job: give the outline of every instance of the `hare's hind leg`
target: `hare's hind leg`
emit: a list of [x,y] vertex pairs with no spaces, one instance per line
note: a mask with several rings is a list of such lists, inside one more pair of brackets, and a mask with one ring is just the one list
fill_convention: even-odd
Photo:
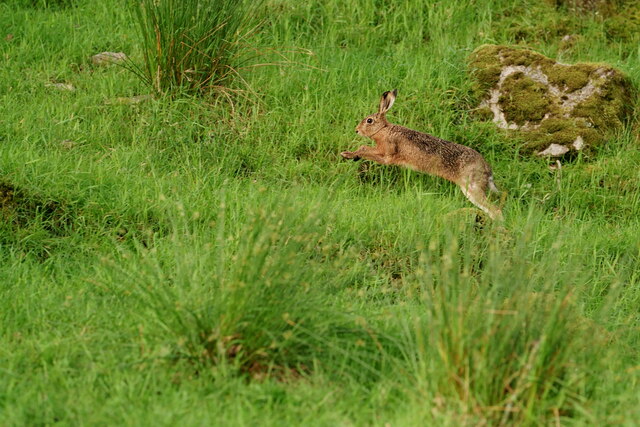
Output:
[[461,185],[460,187],[464,195],[476,206],[491,217],[490,218],[494,220],[504,220],[500,210],[489,202],[486,195],[486,189],[482,186],[475,182],[470,182],[466,185]]
[[490,175],[488,178],[488,187],[490,191],[496,193],[500,194],[501,192],[497,187],[495,184],[493,177],[493,175]]

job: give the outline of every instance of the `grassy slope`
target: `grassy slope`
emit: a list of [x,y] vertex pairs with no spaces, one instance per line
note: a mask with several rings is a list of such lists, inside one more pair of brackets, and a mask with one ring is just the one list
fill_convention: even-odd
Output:
[[[376,1],[364,0],[357,6],[343,2],[269,2],[269,12],[278,17],[259,33],[261,46],[309,48],[313,56],[291,55],[306,66],[259,68],[247,76],[262,98],[258,104],[212,105],[193,99],[161,99],[134,106],[104,105],[107,99],[146,93],[132,75],[119,67],[91,68],[87,57],[102,50],[124,51],[140,59],[131,20],[112,2],[88,2],[77,9],[47,10],[0,4],[0,145],[0,179],[15,188],[0,231],[0,412],[5,423],[204,423],[224,420],[230,423],[413,423],[424,419],[453,424],[482,420],[544,422],[558,416],[583,422],[630,422],[638,416],[638,231],[640,151],[630,129],[592,156],[563,166],[561,177],[550,171],[545,160],[520,158],[504,135],[468,116],[471,89],[465,73],[465,56],[480,43],[521,41],[563,61],[606,61],[640,81],[638,49],[603,36],[603,22],[549,9],[489,1],[419,6],[417,2],[396,2],[382,11]],[[390,120],[474,146],[493,164],[498,185],[508,192],[505,230],[477,226],[462,210],[470,205],[451,184],[408,171],[373,166],[359,174],[359,164],[340,161],[338,152],[363,144],[352,132],[357,121],[375,109],[380,92],[397,87],[400,93]],[[568,31],[585,36],[571,50],[559,52],[560,39]],[[44,86],[53,79],[70,82],[78,89],[71,93]],[[228,354],[232,341],[241,356],[219,363],[220,354]],[[69,138],[77,143],[71,149],[60,143]],[[270,368],[273,379],[257,381]]]

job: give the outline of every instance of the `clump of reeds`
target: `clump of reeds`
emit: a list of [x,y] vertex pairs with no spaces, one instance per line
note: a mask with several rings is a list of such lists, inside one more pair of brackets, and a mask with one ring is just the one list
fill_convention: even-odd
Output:
[[234,85],[238,80],[244,81],[239,72],[249,57],[253,57],[256,51],[248,42],[255,33],[257,26],[255,16],[260,1],[226,0],[207,1],[193,0],[137,0],[133,3],[143,50],[144,62],[141,67],[131,66],[132,70],[148,85],[160,94],[182,92],[192,93],[213,92],[228,94],[233,92]]

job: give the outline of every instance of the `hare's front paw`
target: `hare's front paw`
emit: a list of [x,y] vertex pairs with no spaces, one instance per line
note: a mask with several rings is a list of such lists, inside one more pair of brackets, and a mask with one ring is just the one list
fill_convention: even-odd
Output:
[[359,157],[353,152],[345,151],[341,153],[341,156],[346,159],[350,159],[359,160]]

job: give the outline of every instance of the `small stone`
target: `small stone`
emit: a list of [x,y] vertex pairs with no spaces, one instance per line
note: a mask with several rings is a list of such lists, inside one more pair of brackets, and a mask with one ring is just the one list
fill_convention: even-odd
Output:
[[574,47],[578,42],[582,40],[582,36],[574,34],[567,34],[562,37],[559,44],[559,48],[562,50],[568,50]]
[[105,103],[107,105],[133,105],[138,104],[144,102],[153,98],[152,95],[147,94],[145,95],[139,95],[131,97],[119,97],[112,100],[106,100]]
[[537,155],[539,156],[543,156],[558,157],[563,155],[569,152],[569,148],[565,146],[553,143],[551,144],[550,144],[548,148],[543,151],[538,152]]
[[574,142],[573,142],[572,146],[576,151],[580,151],[584,146],[585,145],[582,136],[578,135],[578,136]]
[[60,142],[61,147],[65,148],[66,149],[70,149],[74,148],[77,144],[76,142],[72,140],[67,139]]
[[70,83],[58,82],[52,82],[50,83],[45,83],[46,88],[47,87],[51,87],[59,90],[66,91],[75,91],[75,87],[71,84]]
[[91,57],[91,63],[97,66],[102,66],[114,64],[119,64],[125,62],[128,58],[126,54],[122,52],[102,52]]

